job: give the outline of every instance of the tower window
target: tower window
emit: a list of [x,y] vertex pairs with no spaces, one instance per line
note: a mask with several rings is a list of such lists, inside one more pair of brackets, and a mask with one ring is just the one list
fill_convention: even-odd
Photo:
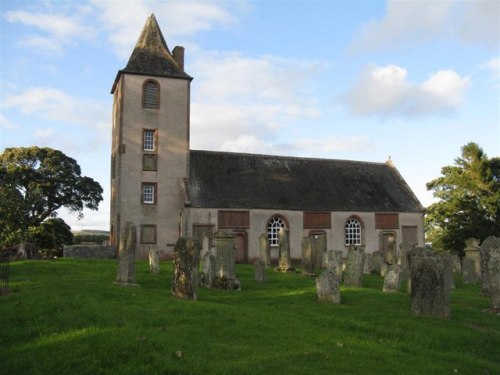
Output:
[[143,88],[143,108],[150,108],[157,109],[159,106],[159,84],[155,81],[149,80],[144,83]]
[[347,220],[345,227],[345,244],[346,246],[353,245],[361,245],[361,233],[362,229],[361,224],[356,218],[351,218]]
[[142,186],[142,203],[145,204],[156,204],[156,183],[143,183]]
[[154,152],[155,150],[156,130],[144,129],[143,132],[143,150],[145,151]]

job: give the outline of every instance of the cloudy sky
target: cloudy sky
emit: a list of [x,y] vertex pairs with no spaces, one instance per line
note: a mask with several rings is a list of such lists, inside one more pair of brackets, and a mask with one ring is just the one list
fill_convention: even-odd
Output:
[[465,143],[477,142],[490,157],[500,155],[500,2],[496,0],[456,1],[326,1],[250,1],[52,0],[1,0],[0,8],[0,148],[38,145],[59,149],[79,162],[84,175],[94,178],[104,187],[104,199],[98,212],[85,211],[82,221],[62,210],[60,214],[74,229],[109,229],[109,171],[112,98],[110,90],[117,71],[124,68],[148,16],[154,12],[170,49],[180,44],[186,48],[186,72],[193,77],[191,115],[191,148],[382,162],[390,158],[425,206],[433,202],[432,195],[426,191],[425,184],[440,175],[441,166],[451,165]]

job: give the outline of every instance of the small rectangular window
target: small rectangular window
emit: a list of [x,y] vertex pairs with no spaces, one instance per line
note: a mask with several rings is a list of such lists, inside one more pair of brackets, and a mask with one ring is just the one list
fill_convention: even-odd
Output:
[[143,170],[146,171],[156,171],[157,169],[157,155],[155,154],[143,154]]
[[156,184],[154,183],[143,183],[142,186],[142,203],[145,204],[156,204]]
[[145,151],[154,152],[155,150],[156,130],[144,129],[143,132],[143,150]]

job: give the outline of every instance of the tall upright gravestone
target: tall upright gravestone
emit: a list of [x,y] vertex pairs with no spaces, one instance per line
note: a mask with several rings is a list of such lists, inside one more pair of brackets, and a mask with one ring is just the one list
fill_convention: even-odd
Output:
[[215,266],[216,260],[214,255],[209,251],[203,255],[202,260],[202,272],[200,276],[200,286],[207,288],[212,288],[215,277]]
[[414,315],[434,316],[448,318],[451,314],[451,289],[452,267],[450,257],[432,256],[421,256],[417,255],[411,257],[411,310]]
[[479,249],[479,240],[474,238],[470,238],[465,241],[466,245],[464,249],[465,255],[462,266],[462,273],[463,279],[465,283],[474,283],[478,282],[481,276],[481,265]]
[[182,299],[197,300],[198,276],[198,268],[200,249],[200,245],[197,239],[181,237],[177,242],[174,249],[173,271],[171,292],[173,296]]
[[270,265],[271,261],[270,254],[270,247],[268,237],[266,234],[262,233],[259,237],[259,243],[260,259],[264,262],[266,267]]
[[323,266],[323,259],[324,255],[327,251],[327,240],[326,235],[322,234],[319,234],[312,236],[312,253],[314,268],[315,273],[320,273]]
[[314,275],[314,268],[313,251],[313,247],[312,238],[308,236],[302,238],[302,273],[305,275]]
[[241,285],[235,274],[235,238],[234,234],[222,231],[215,232],[216,252],[216,274],[213,283],[213,287],[220,289],[241,290]]
[[150,245],[148,249],[149,259],[149,264],[150,272],[154,274],[159,274],[160,270],[160,259],[159,250],[156,245]]
[[349,286],[358,287],[362,287],[362,280],[364,265],[365,255],[362,247],[356,248],[353,246],[349,246],[347,255],[346,260],[346,267],[344,273],[344,285]]
[[117,284],[128,285],[137,285],[135,279],[135,263],[137,243],[137,236],[135,224],[127,220],[122,231],[122,235],[119,247],[118,260],[118,264],[116,282]]
[[293,269],[291,265],[290,244],[289,231],[285,228],[280,228],[278,235],[279,257],[279,264],[275,271],[282,272],[294,272],[294,267]]
[[483,264],[483,271],[484,275],[482,278],[483,283],[482,292],[486,295],[491,296],[493,308],[500,309],[500,238],[490,236],[485,239],[481,245],[481,260]]
[[327,269],[322,272],[315,280],[317,292],[318,300],[324,302],[329,302],[339,304],[341,301],[339,283],[338,278],[333,271]]

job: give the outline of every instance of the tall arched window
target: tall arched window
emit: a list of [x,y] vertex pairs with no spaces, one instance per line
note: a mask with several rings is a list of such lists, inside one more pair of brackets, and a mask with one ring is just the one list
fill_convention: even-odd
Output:
[[267,225],[269,244],[271,246],[278,246],[278,233],[281,228],[285,228],[286,224],[283,218],[279,216],[273,216],[269,221]]
[[152,80],[146,80],[143,86],[143,108],[151,108],[155,109],[159,107],[159,85],[156,81]]
[[362,228],[361,224],[359,220],[355,218],[350,218],[346,221],[345,230],[345,244],[346,246],[353,245],[362,245],[361,240]]

